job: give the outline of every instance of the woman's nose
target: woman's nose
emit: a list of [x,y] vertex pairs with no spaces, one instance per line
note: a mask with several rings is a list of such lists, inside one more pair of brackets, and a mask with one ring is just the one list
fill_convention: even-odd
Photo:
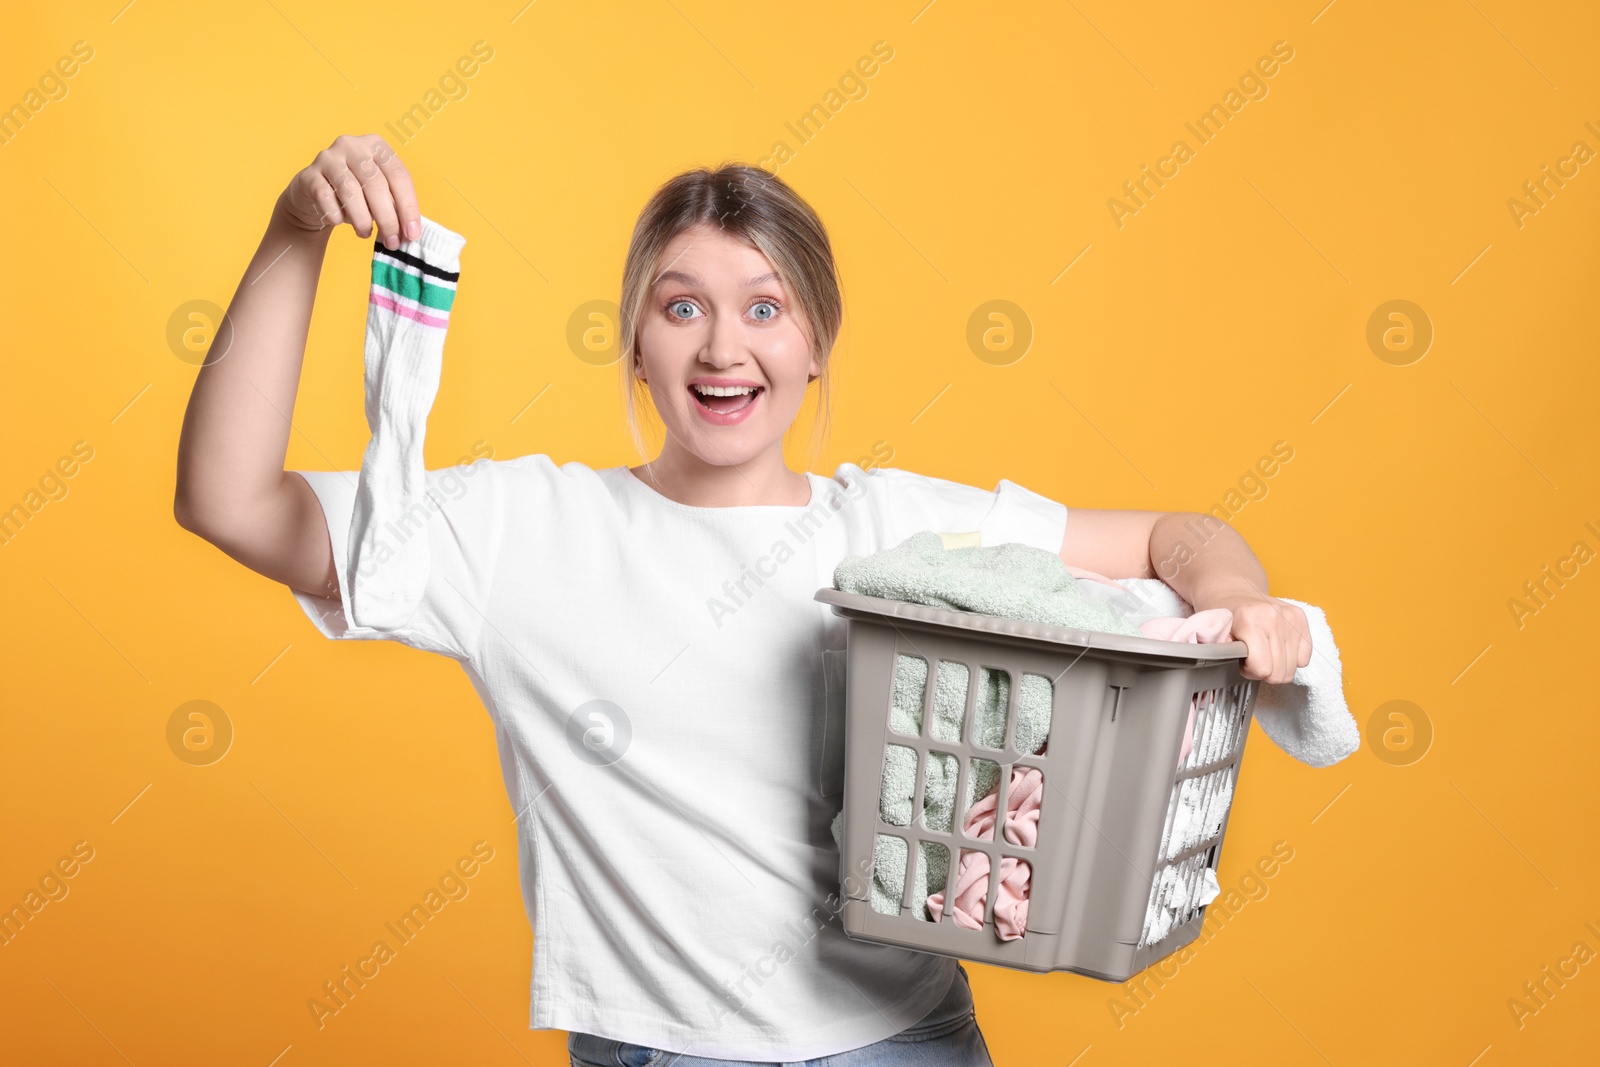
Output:
[[725,319],[713,323],[705,348],[701,355],[702,361],[721,369],[744,362],[744,345],[737,322],[729,322]]

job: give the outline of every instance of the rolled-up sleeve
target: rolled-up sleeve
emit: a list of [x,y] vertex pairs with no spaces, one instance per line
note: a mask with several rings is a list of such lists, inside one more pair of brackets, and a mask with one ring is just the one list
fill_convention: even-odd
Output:
[[1059,553],[1065,537],[1069,510],[1062,504],[1005,478],[991,491],[949,480],[893,468],[873,468],[866,477],[883,479],[888,485],[893,544],[923,530],[951,533],[980,532],[983,547],[1015,542]]
[[[327,638],[339,640],[390,640],[459,660],[470,659],[485,619],[485,611],[501,540],[504,517],[498,461],[483,459],[471,464],[425,472],[429,505],[426,520],[428,554],[416,564],[429,568],[423,593],[411,617],[401,626],[385,629],[355,624],[346,610],[354,584],[362,579],[351,568],[350,527],[353,519],[359,476],[359,471],[293,471],[308,482],[323,510],[335,564],[339,599],[292,589],[293,596],[317,630]],[[395,537],[405,537],[405,531],[393,531]]]

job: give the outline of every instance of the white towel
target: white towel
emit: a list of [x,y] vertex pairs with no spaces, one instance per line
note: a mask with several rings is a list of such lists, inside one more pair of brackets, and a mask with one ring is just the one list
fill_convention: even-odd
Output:
[[[1294,678],[1288,683],[1259,683],[1254,715],[1269,738],[1290,756],[1313,767],[1327,767],[1358,751],[1361,741],[1358,726],[1348,709],[1342,687],[1342,667],[1339,651],[1322,609],[1292,598],[1278,597],[1304,610],[1313,644],[1309,664],[1297,668]],[[1116,581],[1129,592],[1123,595],[1097,581],[1079,581],[1084,593],[1108,599],[1136,622],[1163,616],[1186,617],[1194,613],[1191,605],[1161,579],[1124,578]]]

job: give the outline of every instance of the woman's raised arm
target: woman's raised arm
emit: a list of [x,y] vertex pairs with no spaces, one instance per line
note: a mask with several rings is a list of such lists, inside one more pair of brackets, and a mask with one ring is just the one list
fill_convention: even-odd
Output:
[[379,136],[341,136],[291,179],[274,206],[266,231],[234,294],[193,387],[179,442],[174,514],[178,523],[260,574],[307,592],[338,597],[326,523],[316,497],[304,479],[284,470],[291,422],[314,299],[328,239],[335,227],[347,221],[363,239],[375,232],[391,248],[420,235],[420,214],[411,180],[400,160]]

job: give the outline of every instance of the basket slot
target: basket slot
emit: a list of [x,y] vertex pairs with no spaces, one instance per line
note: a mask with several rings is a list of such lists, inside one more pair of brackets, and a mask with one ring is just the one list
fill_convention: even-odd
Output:
[[993,914],[996,901],[1000,867],[995,854],[989,853],[987,881],[982,902],[982,928],[992,930],[994,925],[994,918]]
[[[904,866],[900,859],[908,855],[907,842],[899,836],[879,832],[874,840],[873,887],[877,888],[884,868],[891,866]],[[899,888],[902,901],[900,908],[896,908],[893,903],[889,887],[883,887],[882,893],[891,897],[887,905],[880,903],[878,891],[869,892],[871,907],[882,914],[896,915],[907,905],[911,887],[909,876]]]
[[1008,670],[1002,673],[1006,690],[1005,710],[1001,725],[999,746],[1003,750],[1015,752],[1015,734],[1019,717],[1018,706],[1021,690],[1020,680]]
[[1230,686],[1193,691],[1192,698],[1198,705],[1191,748],[1179,771],[1199,774],[1235,759],[1240,748],[1247,714],[1244,683]]
[[1181,853],[1192,848],[1201,841],[1215,835],[1231,804],[1233,782],[1236,768],[1230,764],[1206,776],[1185,778],[1174,786],[1160,857],[1164,863],[1169,863]]
[[956,736],[942,736],[946,731],[940,729],[944,724],[936,719],[935,726],[935,734],[941,740],[960,742],[972,736],[973,723],[977,701],[978,689],[973,673],[965,662],[949,660],[940,660],[939,671],[944,672],[947,666],[950,670],[951,684],[955,685],[957,676],[961,679],[961,686],[965,692],[965,698],[959,722],[956,727]]
[[[1019,856],[1015,857],[1001,857],[1002,875],[1009,874],[1006,869],[1009,861],[1013,877],[1025,878],[1031,886],[1032,880],[1032,864],[1030,860]],[[1017,911],[1021,913],[1020,918],[1020,923],[1024,928],[1020,937],[1026,937],[1026,917],[1029,900],[1023,900],[1018,903]],[[1018,916],[1008,916],[1009,921],[1016,923]],[[998,890],[996,897],[998,903]]]
[[956,758],[957,768],[955,787],[953,794],[953,807],[959,806],[962,798],[966,796],[970,790],[971,772],[969,768],[970,760]]
[[1218,844],[1218,835],[1214,834],[1180,852],[1173,858],[1172,863],[1180,863],[1194,855],[1214,847]]
[[959,795],[951,778],[959,778],[959,757],[955,754],[938,751],[928,751],[924,761],[924,782],[951,783],[951,804],[947,807],[931,805],[927,800],[930,791],[924,784],[921,827],[943,834],[951,833],[955,822],[956,810],[955,800]]
[[[1027,875],[1031,884],[1031,865],[1028,860],[1013,856],[1000,856],[997,862],[991,853],[987,883],[983,900],[983,930],[990,932],[989,936],[999,938],[999,921],[996,913],[1000,903],[999,886],[1003,877],[1015,885],[1020,877]],[[1017,925],[1017,917],[1014,913],[1007,916],[1008,927],[1014,930]],[[1016,911],[1025,911],[1026,901],[1022,901]],[[1018,937],[1026,937],[1026,929]]]
[[[979,929],[988,922],[988,902],[992,897],[994,871],[991,869],[985,880],[985,888],[976,904],[983,910],[983,917],[979,927],[975,928],[957,919],[958,909],[952,905],[943,908],[942,921],[948,921],[952,926],[970,929]],[[960,852],[960,862],[962,867],[970,871],[977,858],[984,854],[982,850],[962,848]],[[952,894],[947,894],[945,900],[950,903],[953,898]],[[952,878],[952,888],[960,884]]]
[[[949,861],[949,849],[942,843],[920,840],[917,855],[917,868],[914,876],[916,885],[931,885],[932,893],[944,892],[947,900],[953,888],[955,871],[951,869]],[[933,922],[930,910],[924,900],[922,907],[913,907],[911,917],[924,922]],[[945,872],[942,878],[938,875],[939,870]]]
[[[931,699],[931,687],[927,685],[929,674],[929,663],[924,657],[902,653],[896,656],[889,719],[889,731],[904,736],[922,736],[922,722],[926,715],[927,702]],[[920,709],[913,714],[909,710],[914,706]]]
[[[924,682],[925,689],[922,695],[922,716],[927,735],[937,740],[958,743],[974,736],[978,689],[974,682],[972,671],[966,662],[933,656],[933,669]],[[959,712],[948,706],[950,697],[957,693],[963,694]],[[946,695],[947,714],[940,715],[940,692]]]
[[1234,765],[1237,761],[1237,753],[1229,753],[1217,760],[1179,773],[1176,780],[1180,782],[1186,779],[1203,777],[1216,771]]
[[1195,903],[1204,882],[1204,872],[1211,867],[1213,855],[1208,849],[1163,867],[1154,878],[1144,927],[1140,939],[1140,947],[1158,943],[1192,920],[1206,906]]
[[1185,770],[1206,762],[1207,743],[1214,719],[1214,711],[1212,703],[1209,698],[1211,690],[1202,689],[1193,691],[1191,698],[1196,711],[1190,751],[1185,760]]
[[[983,926],[987,929],[994,929],[994,909],[998,900],[998,886],[1003,866],[997,848],[989,851],[990,864],[989,881],[985,899]],[[996,825],[1005,813],[1010,786],[1010,768],[997,768],[998,778],[996,788]],[[987,840],[996,841],[1004,835],[996,835],[991,827]],[[1014,687],[1011,699],[1015,700],[1016,692]]]
[[[1016,830],[1017,823],[1010,809],[1012,801],[1012,778],[1020,768],[1038,770],[1042,789],[1047,782],[1044,770],[1033,763],[1008,765],[1003,775],[999,773],[999,765],[975,757],[974,764],[989,764],[996,767],[993,788],[984,788],[974,797],[967,817],[962,820],[962,843],[970,841],[995,842],[995,827],[999,826],[1006,843],[1017,848],[1032,848],[1037,846],[1012,839],[1021,836]],[[994,806],[988,821],[989,825],[976,835],[967,832],[966,823],[972,808],[983,802],[992,795],[994,799]],[[1034,825],[1036,844],[1044,828],[1041,804],[1035,811],[1037,820]]]
[[[1005,750],[1012,722],[1016,717],[1017,686],[1013,685],[1013,674],[1005,668],[980,663],[977,673],[977,682],[974,687],[972,705],[967,722],[965,737],[973,746],[998,753]],[[999,722],[980,722],[977,717],[978,697],[980,693],[986,696],[992,691],[995,695],[994,705],[999,715]]]
[[[1023,756],[1031,755],[1046,747],[1053,724],[1055,701],[1055,683],[1048,677],[1041,674],[1024,672],[1021,676],[1021,693],[1045,709],[1042,723],[1038,724],[1037,737],[1032,730],[1024,732],[1025,722],[1019,711],[1011,715],[1008,737],[1010,752]],[[1016,698],[1019,705],[1022,697]]]
[[980,757],[970,757],[969,762],[971,783],[960,796],[964,797],[961,824],[962,842],[976,840],[993,840],[993,824],[981,834],[975,836],[967,833],[966,822],[972,809],[991,791],[992,786],[1001,782],[1001,766],[998,762]]
[[1206,691],[1204,698],[1208,704],[1207,727],[1206,736],[1198,754],[1199,760],[1204,763],[1213,762],[1226,753],[1226,742],[1229,738],[1229,717],[1219,689],[1213,688]]
[[909,827],[920,802],[921,792],[920,779],[915,783],[910,797],[894,785],[916,772],[917,750],[902,744],[890,744],[885,746],[879,803],[879,815],[885,823],[897,827]]

